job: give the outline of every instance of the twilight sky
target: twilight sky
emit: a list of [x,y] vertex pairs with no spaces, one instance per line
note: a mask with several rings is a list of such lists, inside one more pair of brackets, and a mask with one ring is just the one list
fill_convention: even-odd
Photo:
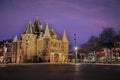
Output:
[[41,22],[45,25],[47,23],[49,24],[50,28],[53,28],[57,34],[58,33],[61,38],[64,30],[65,29],[66,30],[70,44],[74,45],[74,41],[73,37],[75,32],[77,35],[77,45],[79,45],[87,41],[90,36],[93,35],[98,36],[98,35],[102,30],[103,27],[113,27],[117,30],[120,30],[120,0],[0,0],[0,40],[14,38],[15,35],[20,35],[25,29],[30,19],[31,19],[33,23],[35,21],[36,17],[39,17]]

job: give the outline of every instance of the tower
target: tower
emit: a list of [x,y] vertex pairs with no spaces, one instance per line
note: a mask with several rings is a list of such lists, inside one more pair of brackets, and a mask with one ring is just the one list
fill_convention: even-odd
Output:
[[62,47],[63,51],[65,54],[65,60],[69,59],[68,58],[68,54],[69,42],[67,38],[66,31],[64,30],[62,41]]
[[12,49],[12,62],[15,63],[17,59],[18,49],[18,41],[19,41],[17,36],[17,34],[13,40],[12,45],[13,46]]
[[34,23],[33,31],[35,31],[33,33],[38,35],[36,36],[41,36],[42,33],[42,36],[44,32],[42,23],[40,21],[38,17],[37,17]]
[[12,62],[17,62],[17,59],[18,55],[21,55],[21,40],[19,40],[17,35],[16,35],[13,40],[12,45]]
[[36,41],[37,35],[34,34],[34,31],[35,27],[32,23],[30,19],[28,26],[27,24],[27,27],[25,31],[22,35],[22,48],[24,55],[24,56],[27,61],[31,61],[33,56],[36,55]]
[[50,49],[51,42],[51,38],[50,31],[48,26],[48,22],[46,25],[45,33],[43,37],[43,52],[42,56],[43,56],[45,61],[48,62],[50,59],[50,55],[51,47]]

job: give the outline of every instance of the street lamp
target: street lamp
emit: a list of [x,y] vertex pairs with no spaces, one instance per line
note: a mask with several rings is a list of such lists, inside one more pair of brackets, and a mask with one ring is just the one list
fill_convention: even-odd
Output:
[[77,63],[77,53],[78,47],[77,46],[74,48],[75,52],[75,63]]
[[[74,47],[75,55],[75,62],[76,64],[77,54],[77,48],[78,47]],[[76,46],[76,33],[74,33],[74,37],[75,45]]]

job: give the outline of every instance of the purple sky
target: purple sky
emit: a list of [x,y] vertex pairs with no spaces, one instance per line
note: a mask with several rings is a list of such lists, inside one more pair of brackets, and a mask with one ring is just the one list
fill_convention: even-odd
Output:
[[103,27],[113,27],[117,30],[120,30],[120,0],[0,0],[0,40],[14,38],[15,34],[20,35],[24,31],[30,19],[34,22],[37,16],[38,17],[39,15],[40,21],[45,25],[48,21],[50,28],[54,28],[56,32],[57,33],[61,36],[63,34],[64,28],[68,34],[68,38],[70,42],[70,44],[74,45],[74,39],[73,41],[74,33],[78,34],[77,35],[77,45],[79,45],[87,41],[90,36],[93,35],[98,36],[98,35],[102,30]]

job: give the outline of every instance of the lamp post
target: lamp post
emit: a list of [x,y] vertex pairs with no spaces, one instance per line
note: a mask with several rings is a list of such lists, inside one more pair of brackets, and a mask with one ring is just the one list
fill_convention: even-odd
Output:
[[75,52],[75,63],[77,63],[77,53],[78,47],[77,46],[74,48]]
[[[74,41],[75,45],[73,45],[76,46],[76,33],[74,33]],[[76,62],[76,53],[78,52],[75,51],[75,47],[74,47],[75,55],[75,64]]]

